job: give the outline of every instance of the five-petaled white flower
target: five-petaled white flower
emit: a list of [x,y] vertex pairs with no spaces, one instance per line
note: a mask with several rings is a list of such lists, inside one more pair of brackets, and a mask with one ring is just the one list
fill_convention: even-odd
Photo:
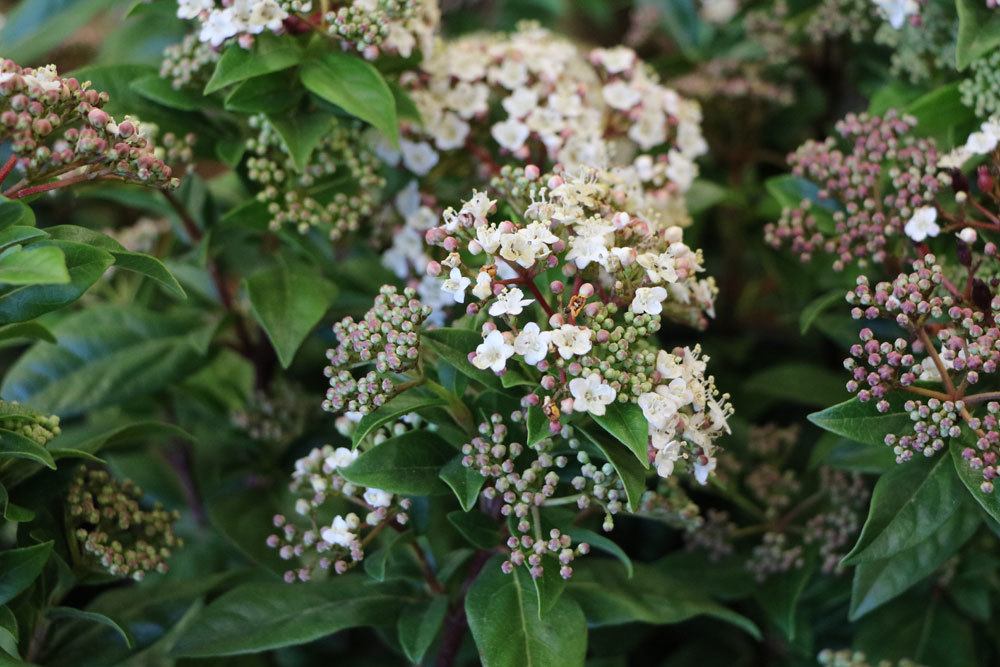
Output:
[[534,322],[529,322],[522,329],[515,339],[513,345],[515,352],[523,357],[526,363],[535,365],[546,357],[551,339],[551,333],[547,331],[541,332],[538,324]]
[[488,368],[496,373],[503,371],[507,361],[514,353],[514,348],[506,340],[503,334],[499,330],[494,330],[486,336],[483,343],[477,347],[472,363],[478,368],[484,370]]
[[588,412],[597,416],[605,415],[607,406],[614,401],[617,394],[613,388],[604,382],[598,373],[592,373],[585,378],[575,378],[569,382],[569,389],[574,399],[573,404],[574,411]]
[[584,355],[592,349],[591,338],[593,332],[588,328],[566,324],[551,332],[551,342],[555,344],[560,355],[564,360],[576,355]]
[[651,287],[641,287],[637,289],[630,306],[630,310],[635,313],[643,313],[657,315],[661,313],[663,309],[662,303],[666,299],[668,294],[666,289],[659,286]]
[[904,228],[906,235],[914,241],[921,242],[930,237],[936,237],[940,231],[940,226],[936,223],[937,215],[937,211],[935,207],[931,206],[924,206],[916,209]]
[[333,520],[330,526],[323,528],[321,535],[322,539],[330,544],[346,548],[350,548],[352,544],[356,541],[357,537],[352,531],[358,528],[360,522],[355,514],[351,513],[345,516],[347,517],[337,515]]
[[494,124],[491,129],[491,134],[500,146],[512,152],[519,150],[524,144],[530,133],[529,127],[525,124],[511,117],[510,119]]
[[388,507],[391,503],[394,495],[390,492],[375,488],[368,488],[363,495],[364,500],[370,505],[377,508],[382,507]]
[[465,291],[471,283],[471,279],[463,275],[461,271],[458,267],[453,267],[449,274],[449,278],[444,281],[441,286],[441,290],[451,295],[456,303],[463,303],[465,300]]
[[488,298],[492,293],[492,278],[488,272],[482,269],[476,276],[476,285],[473,287],[472,292],[474,296],[481,300]]
[[335,470],[349,466],[356,459],[358,455],[357,451],[349,449],[345,447],[338,447],[333,453],[327,456],[324,462],[331,470]]
[[669,396],[656,392],[648,392],[642,394],[638,397],[637,404],[642,410],[644,415],[651,425],[658,429],[665,429],[677,413],[678,409],[677,402]]
[[497,296],[496,299],[489,309],[489,314],[494,317],[506,314],[509,315],[520,315],[523,311],[523,307],[534,302],[534,299],[524,299],[524,293],[518,288],[506,289]]

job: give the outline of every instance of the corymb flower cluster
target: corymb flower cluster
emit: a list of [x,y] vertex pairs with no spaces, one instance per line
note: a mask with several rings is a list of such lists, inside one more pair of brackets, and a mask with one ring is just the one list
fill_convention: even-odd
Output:
[[18,198],[76,183],[100,180],[123,180],[156,187],[176,186],[170,167],[163,162],[164,152],[155,146],[147,128],[130,116],[117,121],[101,108],[110,100],[108,94],[91,88],[89,83],[61,77],[52,65],[40,68],[24,68],[8,59],[0,62],[0,140],[10,147],[11,155],[0,167],[0,182],[13,173],[22,177],[2,193],[9,198]]

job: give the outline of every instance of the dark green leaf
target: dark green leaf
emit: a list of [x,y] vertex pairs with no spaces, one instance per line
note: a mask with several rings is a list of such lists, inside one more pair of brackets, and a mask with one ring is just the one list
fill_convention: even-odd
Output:
[[79,620],[101,624],[112,629],[123,641],[128,649],[133,648],[135,642],[128,630],[112,619],[104,614],[67,607],[52,607],[45,612],[50,618],[59,619],[59,618]]
[[504,575],[500,569],[501,557],[496,557],[487,563],[466,596],[465,605],[469,626],[478,649],[481,662],[486,667],[524,667],[528,665],[558,665],[562,667],[573,667],[584,664],[587,629],[585,618],[578,605],[566,595],[560,596],[552,608],[539,620],[538,602],[532,587],[531,579],[523,567],[516,568],[511,575]]
[[374,411],[366,415],[359,421],[355,430],[352,435],[352,442],[355,447],[373,432],[384,424],[394,421],[408,414],[432,407],[447,405],[447,401],[434,395],[416,393],[411,390],[398,395]]
[[21,244],[27,241],[48,237],[48,234],[44,231],[33,226],[21,225],[16,225],[4,228],[0,232],[0,249],[4,248],[10,245]]
[[795,568],[790,571],[770,576],[764,583],[759,585],[755,592],[755,598],[771,620],[789,640],[794,640],[796,633],[796,620],[800,617],[797,611],[801,596],[815,569],[815,559],[807,558],[801,567]]
[[49,541],[28,547],[7,550],[0,552],[0,604],[5,604],[31,585],[39,575],[48,560],[53,547],[53,542]]
[[42,340],[55,343],[55,338],[51,331],[38,321],[31,321],[2,326],[0,326],[0,341],[25,340]]
[[25,65],[31,64],[59,45],[82,26],[87,24],[97,13],[113,5],[115,0],[32,0],[15,5],[14,11],[7,15],[5,23],[0,31],[0,42],[4,56]]
[[475,506],[481,490],[485,482],[485,478],[476,470],[462,464],[463,455],[459,454],[445,465],[440,472],[440,477],[453,491],[463,511],[468,512]]
[[526,424],[528,437],[526,445],[530,447],[551,436],[549,429],[549,421],[540,406],[535,405],[528,408]]
[[959,19],[959,26],[956,50],[956,66],[961,71],[967,68],[973,61],[986,56],[1000,46],[1000,14],[977,0],[956,0],[956,6]]
[[429,600],[408,604],[400,614],[397,626],[399,642],[408,660],[415,664],[421,664],[423,659],[441,628],[443,622],[448,609],[448,597],[438,595]]
[[[224,104],[226,110],[243,113],[255,113],[276,114],[288,111],[298,104],[303,94],[296,78],[284,72],[276,72],[244,81],[235,86],[225,99]],[[245,147],[245,142],[239,141],[240,146]]]
[[610,443],[605,443],[599,440],[592,434],[578,426],[577,430],[581,433],[600,450],[616,470],[624,485],[630,511],[637,511],[646,490],[646,472],[631,452],[616,442]]
[[246,280],[246,286],[255,317],[264,329],[276,351],[283,367],[289,367],[301,343],[325,314],[336,295],[336,287],[315,271],[303,266],[287,264],[283,262],[274,267],[257,273]]
[[617,558],[625,568],[625,573],[628,578],[632,578],[634,571],[633,563],[629,557],[621,547],[612,540],[600,534],[587,529],[574,526],[564,531],[575,543],[585,543],[594,549],[604,552]]
[[185,111],[197,111],[207,106],[211,105],[211,101],[207,99],[198,92],[194,92],[188,87],[174,88],[171,81],[157,74],[149,74],[134,81],[131,86],[134,91],[146,98],[156,103],[169,108]]
[[57,468],[50,452],[33,440],[12,431],[0,429],[0,459],[9,458],[28,460],[44,465],[52,469]]
[[248,50],[234,43],[227,47],[219,61],[213,74],[204,91],[206,95],[238,82],[287,69],[300,63],[303,55],[301,47],[292,36],[277,36],[266,32],[257,36],[253,48]]
[[487,550],[496,548],[501,542],[501,537],[498,525],[480,512],[453,511],[448,513],[447,519],[472,546]]
[[380,489],[394,493],[413,495],[433,495],[448,492],[439,476],[441,469],[455,454],[455,450],[433,433],[425,430],[413,430],[385,441],[364,452],[349,466],[340,471],[344,478],[356,484]]
[[333,115],[320,111],[314,113],[291,116],[271,115],[269,119],[274,128],[281,137],[296,168],[300,172],[304,172],[308,167],[312,153],[322,139],[330,134],[333,123]]
[[31,208],[24,202],[20,200],[10,200],[0,195],[0,229],[6,229],[12,226],[35,226],[35,217]]
[[443,328],[422,332],[420,344],[424,344],[466,376],[488,387],[496,388],[501,386],[500,380],[492,371],[478,369],[469,362],[468,355],[476,350],[483,340],[481,335],[474,331],[456,328]]
[[613,402],[607,406],[605,415],[592,415],[594,420],[606,431],[627,447],[632,452],[643,467],[649,469],[650,463],[648,454],[649,440],[649,425],[641,409],[634,403]]
[[394,144],[398,143],[399,132],[394,95],[377,69],[360,57],[346,53],[324,51],[317,54],[302,66],[301,79],[305,88],[322,99],[343,109],[348,113],[372,125]]
[[800,328],[800,332],[803,334],[807,333],[816,318],[836,303],[843,302],[846,291],[841,289],[835,289],[817,298],[808,304],[802,311],[799,318]]
[[399,608],[406,599],[393,587],[373,582],[359,575],[345,575],[330,581],[290,585],[282,583],[250,583],[241,585],[218,598],[202,610],[178,640],[171,654],[178,657],[209,657],[253,653],[310,642],[347,628],[395,623]]
[[748,378],[743,386],[744,392],[750,395],[767,397],[778,400],[783,404],[794,403],[812,406],[824,406],[841,400],[846,394],[845,383],[840,374],[817,365],[799,362],[792,362],[773,366],[761,371]]
[[987,494],[982,491],[981,486],[984,480],[981,470],[973,470],[962,456],[962,451],[969,445],[958,439],[952,441],[950,447],[951,459],[958,478],[965,487],[968,493],[995,521],[1000,522],[1000,491],[996,490]]
[[890,410],[884,414],[877,411],[875,401],[862,403],[856,398],[852,398],[822,411],[810,414],[808,418],[812,423],[826,430],[858,442],[874,446],[886,446],[884,439],[887,434],[900,434],[913,426],[909,416],[902,408],[903,399],[890,396]]

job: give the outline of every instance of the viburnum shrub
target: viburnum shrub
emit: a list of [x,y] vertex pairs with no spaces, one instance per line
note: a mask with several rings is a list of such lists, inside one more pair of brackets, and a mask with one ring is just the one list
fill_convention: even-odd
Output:
[[956,666],[996,664],[1000,560],[1000,256],[1000,10],[993,0],[629,0],[616,3],[440,0],[0,0],[0,664],[93,667],[149,665],[484,665],[488,667],[637,665]]

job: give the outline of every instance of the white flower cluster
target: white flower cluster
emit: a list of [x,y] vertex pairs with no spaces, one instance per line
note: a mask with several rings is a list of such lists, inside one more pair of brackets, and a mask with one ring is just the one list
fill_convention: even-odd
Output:
[[523,24],[512,34],[476,34],[443,43],[423,62],[420,71],[407,73],[401,77],[422,116],[423,124],[408,127],[400,147],[403,166],[420,177],[429,173],[445,154],[470,146],[486,152],[474,156],[487,166],[512,158],[523,163],[532,160],[569,167],[580,165],[599,167],[629,165],[640,151],[662,148],[663,157],[656,160],[646,157],[640,169],[647,180],[672,183],[672,190],[684,192],[697,173],[693,160],[708,150],[700,130],[701,107],[662,85],[630,48],[596,49],[587,54],[571,42],[533,24]]
[[900,30],[911,17],[918,16],[920,11],[920,4],[915,0],[872,0],[878,12],[889,24],[893,29]]
[[198,34],[200,41],[209,43],[214,47],[218,47],[231,38],[238,37],[241,45],[247,48],[253,43],[253,36],[268,31],[278,33],[283,32],[283,22],[294,13],[308,13],[312,7],[311,0],[178,0],[177,16],[182,19],[198,21],[200,25]]
[[[545,373],[533,401],[541,403],[555,433],[559,430],[559,415],[582,411],[600,417],[614,401],[637,403],[649,421],[658,473],[669,477],[678,458],[692,458],[696,476],[703,484],[714,465],[714,440],[728,431],[727,418],[731,411],[725,396],[720,398],[698,349],[658,350],[646,339],[659,328],[660,315],[702,327],[712,312],[715,287],[712,279],[697,276],[703,271],[701,254],[685,245],[681,228],[644,215],[631,205],[642,202],[641,189],[634,189],[614,171],[581,170],[543,178],[529,165],[522,180],[515,176],[516,190],[530,193],[519,222],[489,220],[497,203],[478,191],[458,211],[446,209],[442,225],[426,232],[426,240],[450,253],[442,262],[428,261],[427,272],[438,277],[440,290],[452,303],[465,303],[471,290],[470,313],[486,311],[482,342],[469,357],[473,366],[496,373],[517,372],[520,362]],[[535,280],[544,274],[550,283],[540,287]],[[463,249],[474,259],[463,259]]]

